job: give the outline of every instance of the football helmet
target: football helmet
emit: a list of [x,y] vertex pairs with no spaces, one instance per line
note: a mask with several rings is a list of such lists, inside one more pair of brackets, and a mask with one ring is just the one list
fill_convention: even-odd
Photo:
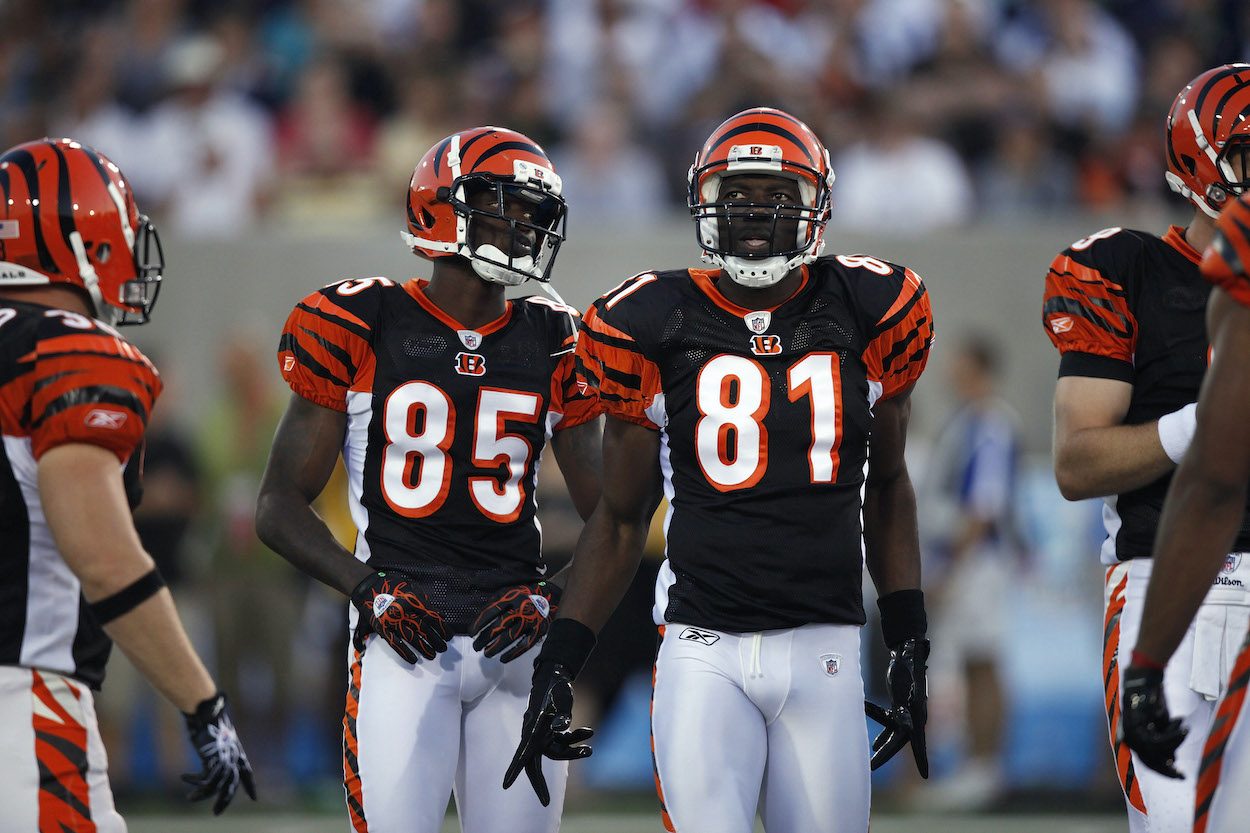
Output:
[[5,203],[0,209],[0,287],[66,284],[86,291],[98,318],[110,324],[137,324],[146,322],[157,297],[164,267],[163,249],[153,224],[137,210],[132,190],[119,168],[96,150],[71,139],[42,139],[15,146],[0,156],[0,181]]
[[[460,256],[469,260],[475,272],[485,280],[511,287],[531,278],[547,283],[557,251],[563,241],[567,207],[561,194],[561,181],[543,149],[529,138],[512,130],[487,126],[456,133],[439,142],[424,155],[411,177],[407,207],[408,229],[400,234],[414,252],[428,258]],[[475,224],[483,221],[508,227],[514,241],[523,241],[506,252],[492,243],[473,244]],[[530,203],[529,221],[507,215],[506,202]],[[470,206],[471,197],[493,193],[493,210]]]
[[[774,108],[752,108],[736,114],[715,129],[697,155],[688,175],[688,204],[696,225],[698,242],[703,250],[703,258],[724,270],[732,280],[744,286],[758,288],[775,284],[798,265],[813,262],[824,247],[824,230],[831,213],[830,191],[834,176],[827,150],[805,123]],[[740,174],[765,174],[797,180],[802,205],[798,207],[767,203],[728,203],[718,200],[722,177]],[[729,231],[735,222],[757,221],[771,216],[773,233],[770,249],[757,255],[732,252]],[[797,239],[792,241],[777,239],[778,221],[791,220],[798,214]]]
[[[1229,198],[1245,192],[1250,179],[1250,64],[1234,63],[1208,70],[1191,81],[1176,97],[1166,122],[1167,166],[1166,179],[1171,189],[1192,201],[1210,217],[1215,218]],[[1233,165],[1240,162],[1240,173]]]

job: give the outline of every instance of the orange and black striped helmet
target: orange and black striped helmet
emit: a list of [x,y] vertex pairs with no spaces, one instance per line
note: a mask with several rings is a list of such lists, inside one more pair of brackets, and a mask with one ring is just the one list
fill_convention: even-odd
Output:
[[[465,256],[482,279],[511,286],[532,278],[546,282],[562,240],[567,208],[561,194],[561,182],[543,148],[522,134],[508,129],[486,126],[459,132],[440,141],[423,156],[411,177],[407,209],[408,229],[403,234],[405,241],[416,253],[431,259],[449,256]],[[474,218],[490,218],[508,223],[513,233],[525,239],[529,254],[515,255],[516,248],[505,253],[493,245],[471,245],[470,224]],[[493,212],[471,207],[467,198],[477,189],[495,192]],[[531,205],[522,218],[510,217],[504,210],[511,200]]]
[[[696,223],[698,240],[706,259],[716,264],[735,281],[748,287],[770,286],[802,263],[810,263],[820,254],[824,244],[823,233],[831,212],[830,189],[835,177],[826,148],[805,123],[787,113],[773,108],[750,108],[731,117],[713,131],[695,159],[688,176],[688,204]],[[767,174],[797,180],[802,208],[770,204],[729,204],[719,200],[722,177],[739,174]],[[722,234],[734,222],[771,214],[774,231],[781,220],[795,216],[799,217],[797,238],[793,242],[774,238],[770,250],[758,255],[734,254]]]
[[0,287],[66,284],[86,290],[99,318],[113,324],[146,323],[157,296],[164,266],[160,240],[148,218],[138,212],[131,187],[118,167],[96,150],[71,139],[44,139],[15,146],[0,156],[0,190],[5,204],[0,212]]
[[[1172,189],[1193,202],[1212,218],[1216,217],[1228,198],[1244,192],[1250,183],[1250,64],[1234,63],[1208,70],[1191,81],[1176,97],[1166,121],[1167,163],[1166,179]],[[1241,171],[1233,166],[1239,161]]]

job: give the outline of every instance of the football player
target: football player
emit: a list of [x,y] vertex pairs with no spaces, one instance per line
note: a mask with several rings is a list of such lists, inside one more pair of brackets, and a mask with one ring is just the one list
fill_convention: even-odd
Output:
[[[1165,684],[1166,668],[1194,618],[1209,599],[1213,583],[1245,595],[1250,588],[1227,577],[1239,569],[1244,552],[1229,554],[1240,532],[1250,479],[1250,378],[1245,358],[1250,352],[1250,197],[1241,196],[1221,213],[1214,240],[1205,252],[1201,271],[1215,286],[1207,308],[1213,358],[1198,399],[1197,424],[1191,447],[1178,468],[1165,506],[1153,554],[1155,569],[1147,586],[1142,627],[1124,680],[1123,729],[1125,741],[1149,767],[1174,777],[1197,778],[1193,828],[1196,833],[1230,833],[1244,829],[1250,814],[1250,739],[1247,735],[1246,694],[1250,676],[1250,637],[1244,608],[1226,608],[1229,635],[1241,637],[1239,642],[1226,642],[1232,668],[1222,700],[1208,732],[1196,772],[1179,771],[1176,750],[1197,727],[1186,727],[1169,713]],[[1240,180],[1246,180],[1250,135],[1245,133],[1232,165]]]
[[[1201,253],[1211,241],[1220,209],[1244,188],[1246,140],[1250,133],[1250,64],[1229,64],[1201,73],[1177,95],[1166,121],[1167,183],[1195,205],[1187,227],[1172,226],[1163,236],[1112,227],[1075,242],[1052,262],[1046,283],[1042,323],[1061,355],[1055,396],[1054,467],[1060,490],[1070,500],[1103,496],[1107,535],[1101,553],[1105,574],[1104,680],[1109,734],[1133,832],[1189,829],[1203,743],[1231,669],[1231,655],[1223,646],[1244,632],[1248,598],[1240,588],[1250,582],[1250,563],[1234,557],[1220,580],[1208,585],[1204,609],[1179,641],[1161,681],[1169,703],[1194,731],[1175,751],[1175,767],[1186,775],[1176,781],[1152,770],[1172,766],[1138,757],[1121,739],[1121,684],[1139,675],[1123,668],[1143,624],[1143,604],[1160,515],[1172,475],[1194,436],[1196,399],[1210,356],[1203,315],[1211,288],[1200,273]],[[1250,550],[1250,527],[1243,518],[1231,551]]]
[[[370,277],[331,284],[298,302],[281,337],[277,362],[293,393],[275,437],[257,505],[257,528],[262,539],[303,571],[346,594],[353,638],[343,739],[346,798],[353,830],[437,833],[453,790],[465,833],[556,831],[567,765],[550,765],[556,801],[546,808],[533,796],[502,791],[505,757],[525,708],[531,664],[560,596],[543,559],[534,498],[538,464],[548,436],[578,511],[586,518],[599,498],[600,438],[597,397],[574,373],[577,312],[541,297],[507,300],[506,290],[530,279],[547,282],[562,239],[566,210],[559,179],[543,149],[522,134],[485,126],[448,136],[424,154],[410,181],[405,240],[415,253],[434,261],[429,281]],[[358,533],[354,554],[341,547],[311,508],[341,454],[349,479],[349,503]]]
[[0,156],[0,185],[6,198],[0,209],[0,412],[4,463],[0,470],[0,594],[0,793],[5,829],[31,831],[87,830],[124,833],[126,825],[114,807],[92,693],[101,686],[114,640],[150,683],[186,716],[187,729],[203,765],[201,773],[186,776],[193,800],[214,797],[214,813],[223,812],[240,785],[255,799],[251,768],[225,709],[227,705],[183,631],[171,595],[134,529],[131,510],[139,502],[143,439],[148,418],[163,385],[154,366],[111,325],[146,322],[156,298],[165,264],[156,230],[137,209],[129,183],[114,164],[92,148],[67,139],[45,139],[15,146]]
[[865,559],[878,592],[894,703],[870,712],[888,726],[874,744],[873,769],[910,741],[918,770],[927,777],[925,661],[928,655],[913,490],[904,459],[910,392],[926,364],[933,331],[929,300],[922,280],[906,268],[864,255],[821,256],[834,176],[825,147],[804,123],[779,110],[757,107],[732,116],[712,133],[689,171],[689,200],[702,250],[714,268],[644,272],[597,299],[582,325],[578,366],[599,393],[608,417],[604,435],[604,494],[578,542],[563,605],[537,661],[522,737],[504,784],[524,770],[539,796],[547,795],[539,764],[543,757],[583,757],[588,729],[569,730],[573,680],[637,567],[659,487],[667,497],[666,559],[657,582],[654,615],[661,639],[655,667],[652,733],[657,785],[667,830],[750,833],[758,811],[767,830],[791,833],[868,830],[870,766],[860,673],[861,579]]

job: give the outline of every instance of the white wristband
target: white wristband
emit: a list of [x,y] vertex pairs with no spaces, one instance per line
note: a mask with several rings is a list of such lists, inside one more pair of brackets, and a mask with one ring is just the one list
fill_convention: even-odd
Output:
[[1189,403],[1183,407],[1158,419],[1158,434],[1163,450],[1172,461],[1179,464],[1191,442],[1196,428],[1196,403]]

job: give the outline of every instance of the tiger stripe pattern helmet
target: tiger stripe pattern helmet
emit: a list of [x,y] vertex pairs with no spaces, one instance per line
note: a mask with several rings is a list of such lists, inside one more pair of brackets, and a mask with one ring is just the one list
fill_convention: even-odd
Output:
[[[1192,201],[1210,217],[1215,218],[1229,198],[1244,192],[1250,179],[1250,109],[1250,63],[1233,63],[1208,70],[1191,81],[1176,97],[1166,122],[1167,166],[1166,179],[1171,189]],[[1241,161],[1244,169],[1237,171],[1233,165],[1234,161]]]
[[[696,224],[697,238],[705,259],[721,268],[736,282],[748,287],[762,287],[774,284],[799,265],[814,261],[824,247],[824,230],[831,213],[830,189],[835,178],[827,150],[806,124],[783,111],[772,108],[752,108],[732,116],[713,131],[697,155],[688,175],[688,204]],[[791,244],[774,238],[770,250],[759,255],[734,254],[721,239],[722,227],[748,216],[772,213],[773,229],[784,216],[794,217],[795,207],[778,205],[728,204],[718,200],[722,177],[740,174],[765,174],[797,180],[801,202],[797,239]]]
[[108,323],[131,324],[147,322],[158,294],[164,263],[159,237],[147,217],[139,213],[129,183],[116,165],[96,150],[71,139],[44,139],[15,146],[0,156],[0,194],[4,203],[0,210],[0,287],[66,284],[86,291],[98,317]]
[[[468,259],[476,273],[485,280],[514,287],[530,278],[548,282],[556,254],[564,238],[567,205],[560,195],[562,183],[544,149],[521,133],[488,125],[460,132],[441,140],[424,155],[411,177],[407,207],[408,228],[401,235],[414,252],[430,259],[457,255]],[[470,224],[477,218],[493,218],[509,225],[513,234],[534,233],[531,253],[520,257],[491,245],[471,246]],[[494,189],[496,199],[494,212],[472,208],[468,202],[468,193],[475,188]],[[533,203],[532,222],[508,217],[504,211],[505,196]]]

